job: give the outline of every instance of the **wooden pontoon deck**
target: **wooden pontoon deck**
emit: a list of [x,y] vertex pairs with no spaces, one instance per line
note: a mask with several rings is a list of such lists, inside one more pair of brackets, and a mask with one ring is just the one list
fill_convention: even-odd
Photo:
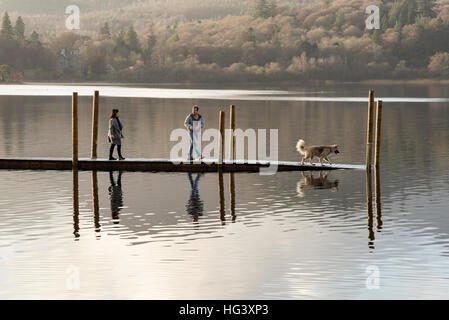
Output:
[[[89,171],[124,171],[175,172],[218,172],[219,168],[224,172],[259,172],[261,168],[266,168],[270,165],[277,166],[277,171],[310,171],[329,170],[348,169],[365,170],[365,165],[354,165],[342,164],[322,165],[318,163],[313,165],[307,164],[301,165],[300,162],[278,161],[225,161],[219,166],[216,159],[203,159],[201,162],[197,161],[188,162],[182,159],[171,160],[167,159],[127,159],[123,161],[110,161],[106,159],[96,159],[80,158],[78,161],[78,169]],[[72,170],[72,159],[68,158],[0,158],[0,169],[33,170]]]

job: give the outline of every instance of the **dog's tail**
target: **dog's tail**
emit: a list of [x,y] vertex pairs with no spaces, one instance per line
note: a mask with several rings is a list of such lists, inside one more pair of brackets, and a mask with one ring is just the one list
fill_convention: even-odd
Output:
[[296,147],[297,151],[303,155],[305,154],[305,144],[304,139],[303,141],[302,139],[298,141]]

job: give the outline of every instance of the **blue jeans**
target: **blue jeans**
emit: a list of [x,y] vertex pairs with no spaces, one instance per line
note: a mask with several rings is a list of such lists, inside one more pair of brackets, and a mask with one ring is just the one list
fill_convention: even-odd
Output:
[[191,158],[192,154],[194,148],[198,156],[201,156],[201,152],[198,144],[201,142],[197,140],[200,139],[199,134],[197,136],[195,142],[194,135],[194,131],[192,130],[190,130],[189,133],[191,141],[190,147],[188,155],[189,158],[190,156]]

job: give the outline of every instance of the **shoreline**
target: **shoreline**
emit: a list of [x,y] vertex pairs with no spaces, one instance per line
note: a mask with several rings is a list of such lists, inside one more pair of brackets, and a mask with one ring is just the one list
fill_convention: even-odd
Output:
[[295,85],[326,85],[349,84],[360,84],[364,85],[375,84],[383,85],[398,84],[403,84],[426,85],[430,84],[441,85],[449,85],[449,79],[435,79],[417,78],[415,79],[371,79],[355,81],[322,80],[281,81],[274,81],[248,82],[223,82],[219,81],[211,83],[212,82],[195,82],[189,81],[167,82],[133,82],[98,81],[55,81],[51,80],[35,81],[7,82],[0,82],[0,85],[15,85],[19,84],[30,85],[38,84],[77,85],[85,84],[86,85],[119,85],[128,86],[132,85],[137,86],[146,86],[150,85],[173,86],[200,85],[209,85],[214,84],[223,86],[238,85],[242,85],[240,84],[259,86],[276,84],[277,86],[282,85],[290,86]]

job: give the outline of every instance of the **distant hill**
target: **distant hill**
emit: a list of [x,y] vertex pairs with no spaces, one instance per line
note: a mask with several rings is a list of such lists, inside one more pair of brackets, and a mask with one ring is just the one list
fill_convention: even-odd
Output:
[[16,11],[22,14],[39,14],[48,13],[52,14],[65,11],[63,10],[69,5],[77,5],[88,11],[98,10],[102,10],[121,7],[129,5],[135,2],[143,2],[140,0],[0,0],[0,10]]
[[[55,35],[63,32],[66,17],[65,10],[68,5],[78,5],[81,12],[81,33],[91,36],[96,33],[105,21],[111,22],[111,31],[117,31],[133,23],[138,32],[143,32],[150,21],[167,25],[177,22],[182,22],[198,20],[218,20],[230,15],[237,16],[251,13],[258,0],[0,0],[0,15],[7,10],[13,19],[22,16],[27,26],[26,32],[30,33],[34,30],[41,34],[48,35]],[[299,6],[312,2],[323,1],[321,0],[269,0],[284,5]]]
[[[9,15],[3,14],[0,35],[0,71],[4,80],[22,75],[24,79],[77,80],[148,82],[160,81],[165,82],[188,81],[196,82],[239,81],[244,82],[326,80],[355,81],[362,79],[413,79],[420,78],[447,79],[449,75],[449,0],[350,0],[278,1],[277,5],[268,0],[147,0],[122,2],[101,0],[92,1],[80,0],[81,18],[81,29],[70,32],[65,28],[66,12],[57,5],[58,13],[24,13],[8,10]],[[372,4],[379,6],[379,29],[367,29],[365,9]],[[11,6],[23,5],[23,1],[17,0]],[[47,0],[42,3],[50,6],[53,1]]]
[[[190,11],[191,9],[208,7],[211,8],[217,8],[217,12],[224,9],[223,13],[227,13],[226,9],[233,9],[235,15],[239,9],[251,7],[257,0],[185,0],[181,1],[177,0],[0,0],[0,10],[15,11],[25,14],[32,14],[57,13],[62,11],[69,5],[77,5],[88,12],[115,9],[125,9],[129,6],[136,5],[153,9],[157,11],[157,7],[168,10],[167,13],[178,11],[183,9]],[[299,4],[322,0],[277,0],[277,4]]]

